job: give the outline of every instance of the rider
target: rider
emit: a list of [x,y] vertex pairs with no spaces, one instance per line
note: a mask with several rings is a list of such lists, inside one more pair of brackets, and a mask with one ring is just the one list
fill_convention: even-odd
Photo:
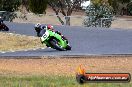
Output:
[[55,31],[52,25],[43,26],[39,23],[38,23],[36,24],[35,25],[35,29],[37,33],[38,38],[39,37],[41,37],[41,30],[42,32],[45,28],[52,31],[57,33],[62,36],[62,38],[68,41],[66,38],[66,37],[63,36],[59,31]]

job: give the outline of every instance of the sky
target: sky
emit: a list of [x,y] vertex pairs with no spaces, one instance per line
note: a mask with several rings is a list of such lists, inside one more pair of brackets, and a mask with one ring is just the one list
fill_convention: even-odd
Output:
[[90,4],[90,0],[88,1],[87,1],[81,4],[81,7],[83,7],[83,9],[87,9],[85,8]]

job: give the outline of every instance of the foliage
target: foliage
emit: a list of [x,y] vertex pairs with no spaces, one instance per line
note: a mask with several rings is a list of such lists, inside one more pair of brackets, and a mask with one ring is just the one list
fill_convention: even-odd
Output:
[[29,8],[33,13],[38,14],[43,14],[45,11],[47,7],[48,0],[29,0]]
[[17,15],[17,14],[13,12],[6,12],[4,13],[3,14],[3,18],[5,21],[9,21],[12,22],[15,17],[16,19]]
[[115,13],[117,13],[118,10],[119,12],[118,6],[119,8],[119,3],[115,0],[108,0],[109,5],[113,7],[111,8],[113,8]]
[[86,10],[86,12],[87,18],[85,18],[83,24],[85,25],[83,26],[90,27],[107,27],[107,28],[111,26],[112,16],[113,18],[113,12],[112,8],[108,5],[104,4],[92,4],[88,6]]
[[21,1],[22,0],[0,0],[0,10],[2,10],[10,12],[15,12],[13,11],[18,10],[19,5],[20,7]]
[[7,21],[11,21],[16,17],[16,13],[12,13],[17,10],[18,10],[19,5],[20,7],[21,1],[22,0],[0,0],[0,11],[6,11],[4,12],[0,12],[1,13],[0,16],[2,16],[3,19]]
[[131,0],[91,0],[93,4],[100,4],[105,2],[106,4],[108,2],[109,5],[113,7],[115,13],[118,14],[122,14],[120,13],[124,10],[121,9],[127,9],[127,7],[126,7],[129,2],[130,4]]
[[117,0],[117,2],[124,3],[128,3],[132,0]]
[[110,5],[112,6],[115,11],[116,14],[118,14],[122,15],[124,12],[126,16],[128,14],[128,10],[126,13],[127,5],[128,4],[132,1],[130,0],[108,0]]
[[132,2],[128,4],[127,7],[129,14],[130,15],[132,15]]

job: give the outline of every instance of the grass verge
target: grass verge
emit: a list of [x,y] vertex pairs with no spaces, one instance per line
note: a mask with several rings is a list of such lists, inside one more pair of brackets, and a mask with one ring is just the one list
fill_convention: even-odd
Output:
[[38,37],[28,36],[19,35],[7,33],[0,32],[0,51],[12,51],[26,49],[30,49],[35,48],[44,47],[41,43],[39,38]]
[[132,83],[88,83],[81,85],[77,83],[75,77],[73,76],[26,76],[28,77],[24,76],[0,76],[0,87],[132,87]]

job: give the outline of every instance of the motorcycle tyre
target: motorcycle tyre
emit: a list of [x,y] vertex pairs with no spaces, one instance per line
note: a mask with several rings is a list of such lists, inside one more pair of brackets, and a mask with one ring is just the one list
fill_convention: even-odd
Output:
[[58,45],[57,40],[54,39],[50,41],[50,43],[54,48],[55,49],[60,51],[64,51],[66,50],[62,48]]

